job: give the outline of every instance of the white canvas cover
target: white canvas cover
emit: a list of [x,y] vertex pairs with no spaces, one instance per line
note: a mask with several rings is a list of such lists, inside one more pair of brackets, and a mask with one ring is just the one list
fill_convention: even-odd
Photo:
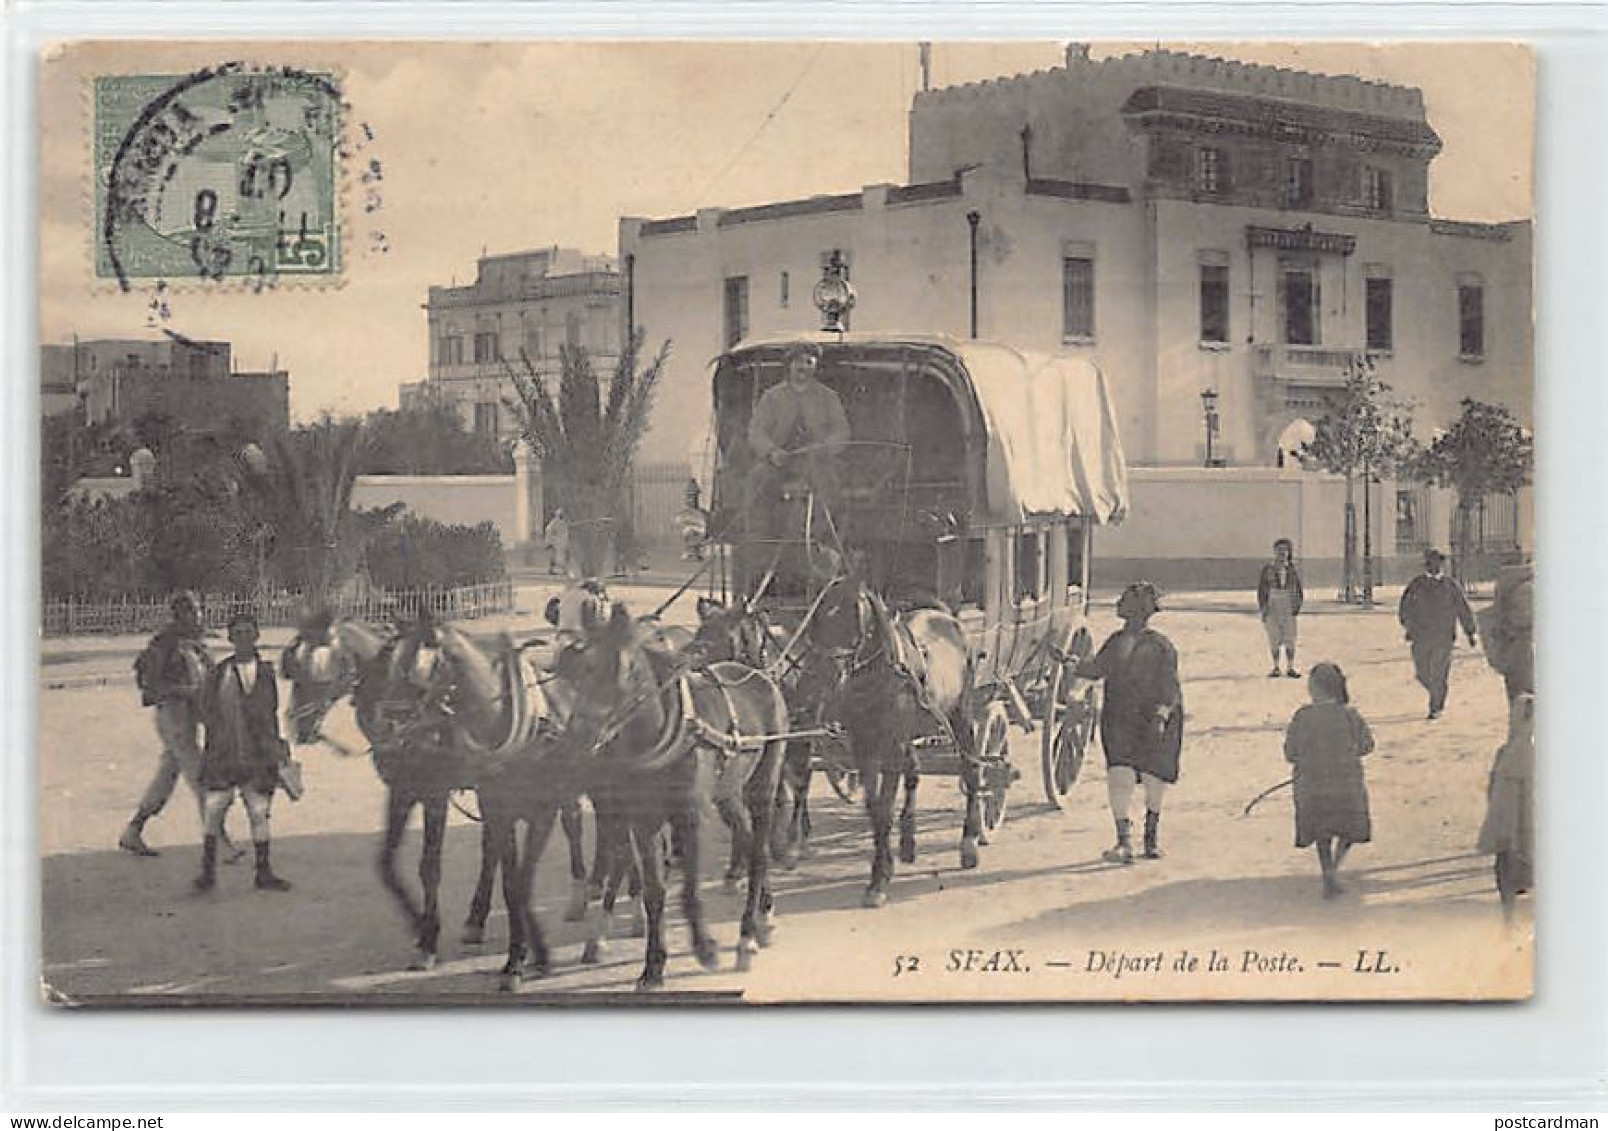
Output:
[[1088,360],[1031,353],[995,343],[955,342],[950,347],[966,365],[989,431],[987,495],[991,517],[1012,523],[1033,515],[1074,515],[1103,523],[1120,522],[1129,508],[1126,468],[1111,397],[1101,370]]

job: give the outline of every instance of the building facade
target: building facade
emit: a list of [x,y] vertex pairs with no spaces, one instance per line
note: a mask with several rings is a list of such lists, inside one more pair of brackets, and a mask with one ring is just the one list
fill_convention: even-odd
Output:
[[93,340],[41,347],[41,386],[44,414],[80,410],[85,423],[99,426],[132,425],[144,417],[161,415],[186,432],[205,433],[231,427],[255,436],[286,428],[289,422],[289,379],[287,371],[234,372],[230,342],[166,338]]
[[584,255],[572,249],[552,247],[480,258],[475,282],[466,286],[431,287],[426,305],[430,360],[427,380],[402,386],[401,403],[404,408],[432,397],[455,406],[467,426],[510,442],[518,433],[518,421],[508,402],[517,398],[509,367],[521,368],[527,357],[542,380],[555,379],[560,370],[560,350],[564,345],[586,347],[600,375],[611,372],[621,350],[621,277],[613,257]]
[[857,293],[852,329],[944,333],[1087,357],[1102,367],[1112,387],[1130,465],[1151,468],[1283,468],[1362,357],[1415,408],[1423,436],[1452,422],[1464,397],[1501,403],[1532,424],[1533,346],[1530,223],[1474,224],[1429,215],[1428,169],[1440,146],[1417,90],[1155,50],[1096,62],[1074,44],[1063,68],[918,94],[910,118],[910,184],[780,203],[621,223],[620,247],[635,324],[676,346],[645,449],[655,460],[683,457],[709,427],[709,361],[740,338],[818,328],[811,292],[829,255],[841,253]]

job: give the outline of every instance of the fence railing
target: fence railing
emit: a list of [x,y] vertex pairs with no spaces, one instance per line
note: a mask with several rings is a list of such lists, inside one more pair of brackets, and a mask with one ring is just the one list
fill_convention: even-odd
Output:
[[[382,621],[399,614],[412,616],[426,610],[443,620],[472,619],[513,610],[513,582],[505,580],[475,585],[395,591],[370,590],[331,598],[327,603],[333,616]],[[171,616],[168,600],[123,599],[112,601],[82,601],[70,599],[45,601],[43,608],[44,636],[136,634],[155,631]],[[295,626],[308,606],[304,594],[281,593],[266,597],[202,597],[203,621],[208,628],[221,629],[237,611],[255,612],[261,626]]]

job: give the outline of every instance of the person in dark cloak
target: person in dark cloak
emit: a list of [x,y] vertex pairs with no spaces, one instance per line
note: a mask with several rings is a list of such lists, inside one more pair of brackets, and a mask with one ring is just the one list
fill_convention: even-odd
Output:
[[1425,552],[1423,572],[1408,584],[1401,599],[1398,616],[1410,644],[1416,679],[1429,693],[1428,718],[1434,720],[1441,716],[1447,699],[1450,669],[1457,628],[1461,626],[1471,647],[1477,643],[1476,621],[1459,582],[1444,573],[1444,555],[1438,550],[1430,549]]
[[1105,681],[1100,727],[1108,770],[1108,793],[1117,836],[1115,845],[1101,855],[1107,862],[1128,864],[1133,862],[1130,810],[1133,794],[1142,783],[1145,797],[1143,856],[1148,859],[1160,858],[1159,829],[1166,787],[1178,780],[1184,716],[1176,650],[1166,636],[1149,627],[1149,621],[1160,609],[1158,590],[1148,581],[1138,581],[1125,588],[1115,610],[1124,623],[1078,671],[1081,677]]

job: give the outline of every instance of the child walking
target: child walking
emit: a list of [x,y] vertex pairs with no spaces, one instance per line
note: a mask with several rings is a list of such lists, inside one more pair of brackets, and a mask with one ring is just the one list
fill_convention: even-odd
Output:
[[1285,736],[1285,758],[1292,764],[1295,807],[1295,845],[1299,848],[1315,846],[1322,873],[1324,898],[1332,898],[1343,891],[1336,877],[1341,863],[1352,845],[1371,840],[1369,804],[1361,759],[1375,748],[1368,724],[1350,704],[1345,676],[1337,665],[1326,662],[1315,665],[1308,680],[1311,703],[1296,711]]
[[1293,560],[1293,544],[1289,538],[1280,538],[1273,543],[1274,560],[1262,568],[1258,581],[1257,600],[1272,659],[1272,666],[1268,678],[1280,677],[1280,654],[1282,649],[1286,658],[1283,674],[1289,678],[1298,678],[1300,673],[1295,666],[1297,638],[1297,618],[1300,614],[1304,598],[1300,577]]

